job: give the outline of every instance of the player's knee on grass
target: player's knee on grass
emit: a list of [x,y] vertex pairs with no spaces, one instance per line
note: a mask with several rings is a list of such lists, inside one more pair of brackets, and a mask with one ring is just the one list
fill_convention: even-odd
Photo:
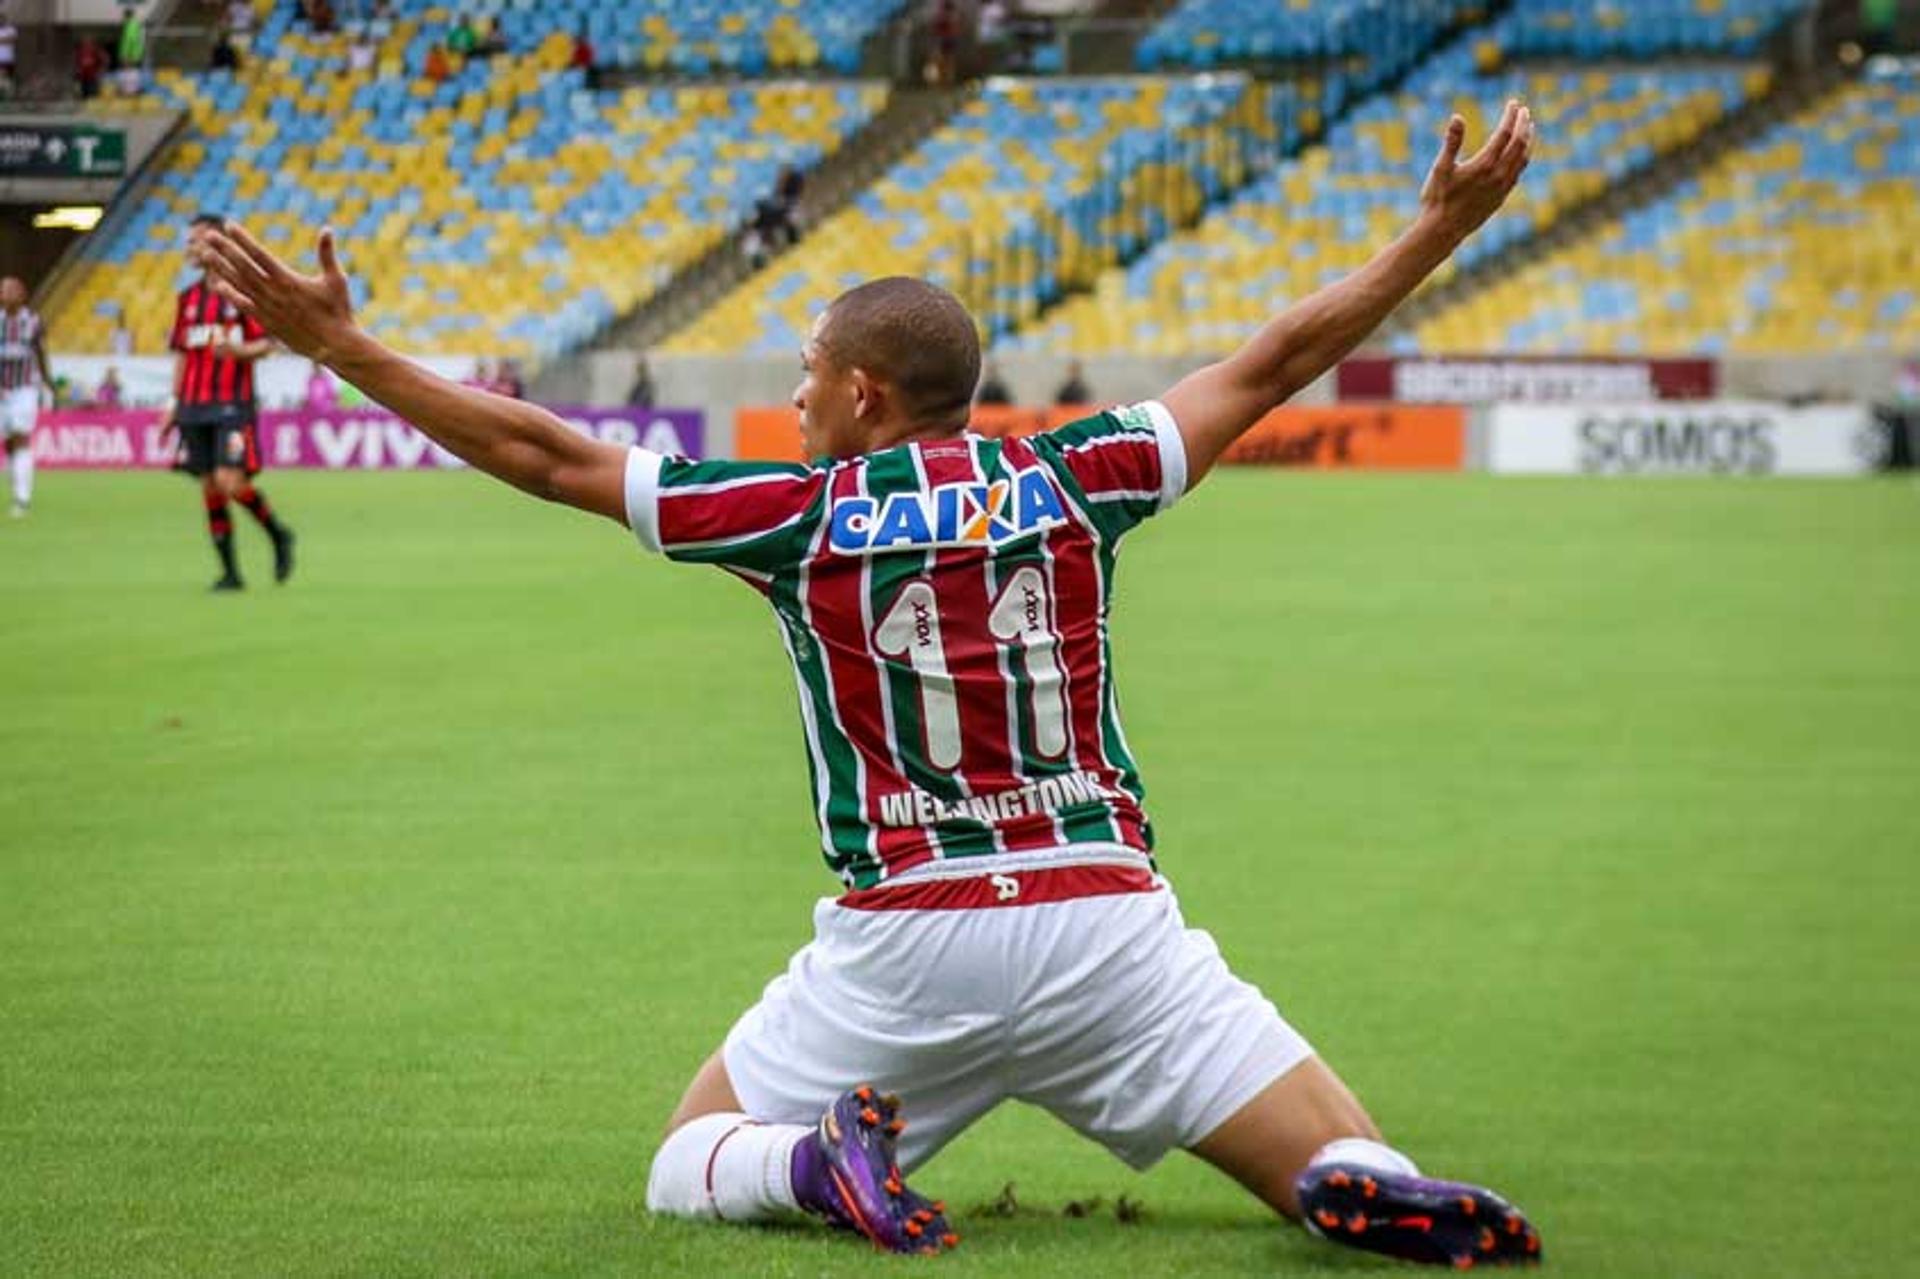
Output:
[[650,1166],[646,1189],[646,1209],[657,1214],[738,1222],[765,1220],[797,1210],[789,1174],[794,1145],[810,1131],[804,1127],[761,1123],[739,1113],[712,1113],[684,1122],[666,1135]]
[[213,475],[213,487],[218,494],[231,500],[237,497],[244,486],[244,475],[239,469],[222,467],[216,469]]

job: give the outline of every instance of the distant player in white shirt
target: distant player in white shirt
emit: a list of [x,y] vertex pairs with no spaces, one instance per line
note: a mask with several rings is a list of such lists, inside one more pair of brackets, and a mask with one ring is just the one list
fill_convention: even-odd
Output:
[[34,468],[32,437],[43,395],[50,394],[52,379],[44,344],[44,329],[39,316],[27,306],[28,292],[21,278],[10,276],[0,280],[0,435],[4,435],[12,483],[12,517],[24,518],[31,506]]

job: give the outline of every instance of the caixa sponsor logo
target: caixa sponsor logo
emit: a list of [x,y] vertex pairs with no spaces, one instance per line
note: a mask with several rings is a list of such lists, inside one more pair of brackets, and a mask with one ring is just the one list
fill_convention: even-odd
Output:
[[835,553],[855,556],[895,550],[977,546],[994,547],[1067,523],[1067,515],[1060,497],[1043,471],[1029,468],[988,484],[968,483],[944,485],[929,490],[893,494],[881,499],[863,496],[841,497],[832,505],[829,544]]

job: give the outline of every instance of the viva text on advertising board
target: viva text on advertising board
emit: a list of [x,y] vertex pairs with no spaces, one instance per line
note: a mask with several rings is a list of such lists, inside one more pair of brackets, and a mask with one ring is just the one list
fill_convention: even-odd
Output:
[[1500,404],[1490,413],[1488,463],[1495,472],[1570,474],[1856,475],[1875,469],[1884,450],[1884,435],[1862,405],[1822,405],[1796,408],[1764,402],[1720,401],[1716,402],[1579,405]]
[[[263,459],[271,467],[353,470],[448,468],[464,465],[400,418],[382,411],[294,411],[269,411],[260,415],[259,436]],[[163,415],[153,410],[78,410],[43,413],[33,435],[37,463],[51,469],[166,468],[175,460],[175,437],[162,435]],[[664,454],[700,457],[704,448],[704,416],[699,410],[565,407],[552,410],[578,431],[606,443],[643,446]]]

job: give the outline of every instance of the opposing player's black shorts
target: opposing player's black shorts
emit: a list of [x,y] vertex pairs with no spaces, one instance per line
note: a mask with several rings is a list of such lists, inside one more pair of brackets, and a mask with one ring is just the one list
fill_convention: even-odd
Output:
[[205,476],[217,468],[232,467],[241,469],[249,476],[257,474],[262,465],[255,414],[251,407],[242,405],[211,405],[207,406],[183,406],[177,410],[175,420],[179,434],[181,451],[178,468],[192,475]]

